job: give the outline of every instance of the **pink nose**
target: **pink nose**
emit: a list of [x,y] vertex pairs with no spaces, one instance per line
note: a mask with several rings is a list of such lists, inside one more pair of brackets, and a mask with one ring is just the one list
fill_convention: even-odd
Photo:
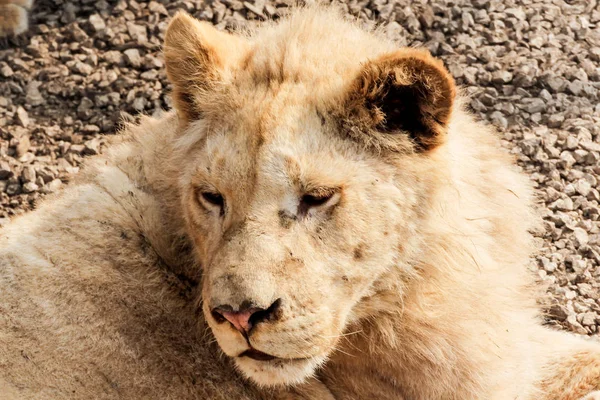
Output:
[[213,308],[211,314],[217,323],[221,323],[228,321],[237,330],[243,334],[248,334],[255,324],[263,322],[273,322],[277,320],[281,317],[281,299],[277,299],[270,307],[266,309],[254,307],[243,307],[244,303],[248,304],[251,302],[245,301],[241,306],[239,311],[234,311],[233,307],[229,305],[223,305]]
[[238,331],[247,333],[252,327],[252,323],[250,322],[250,318],[254,312],[260,309],[253,308],[240,312],[235,312],[223,311],[219,313],[235,327]]

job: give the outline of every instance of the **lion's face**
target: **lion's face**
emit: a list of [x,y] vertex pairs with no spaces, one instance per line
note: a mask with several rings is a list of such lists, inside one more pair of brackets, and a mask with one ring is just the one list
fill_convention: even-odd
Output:
[[[196,136],[204,129],[205,139],[190,163],[194,166],[184,181],[186,215],[204,268],[202,299],[204,313],[223,351],[236,359],[237,365],[248,375],[264,385],[302,379],[326,358],[342,334],[356,304],[369,294],[374,282],[397,263],[400,243],[410,236],[410,226],[397,222],[413,220],[412,206],[416,201],[413,191],[399,189],[397,172],[393,167],[352,149],[334,137],[314,112],[295,107],[270,124],[263,138],[255,129],[254,113],[244,109],[234,114],[229,125],[213,127],[209,124],[190,129],[190,134]],[[250,312],[247,329],[236,327],[227,312]],[[253,358],[253,350],[276,358],[260,361],[261,354]]]
[[[394,87],[364,89],[366,76],[360,73],[342,107],[324,106],[321,97],[315,98],[310,82],[258,76],[248,45],[236,42],[228,46],[247,56],[222,74],[218,84],[200,87],[186,84],[184,79],[191,73],[177,69],[193,64],[188,53],[184,63],[176,58],[190,49],[181,49],[182,37],[206,41],[219,34],[183,15],[178,15],[167,33],[166,56],[169,76],[174,83],[176,106],[186,123],[177,145],[181,162],[180,191],[189,234],[193,240],[203,271],[201,308],[223,352],[234,359],[240,371],[261,385],[297,383],[310,376],[335,348],[349,323],[378,312],[378,291],[401,286],[385,281],[386,274],[407,260],[406,247],[414,248],[419,217],[419,204],[427,193],[423,157],[416,149],[416,140],[402,133],[379,141],[382,109],[370,109],[366,101],[357,101],[358,92],[365,89],[371,96],[379,90],[384,95],[394,91]],[[195,68],[206,69],[207,59],[221,66],[218,48],[191,47],[196,52],[205,51]],[[429,120],[416,121],[426,130]],[[375,73],[385,73],[385,63]],[[365,135],[366,140],[357,139],[356,135]],[[217,74],[218,68],[204,73]],[[378,78],[376,84],[388,84]]]

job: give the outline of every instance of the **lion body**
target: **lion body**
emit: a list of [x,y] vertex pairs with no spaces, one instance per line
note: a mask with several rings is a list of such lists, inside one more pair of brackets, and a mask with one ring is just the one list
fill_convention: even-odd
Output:
[[[1,232],[0,274],[2,306],[0,316],[0,391],[18,399],[83,398],[174,399],[188,398],[207,399],[256,398],[211,344],[205,333],[197,330],[197,319],[189,297],[196,283],[183,280],[165,264],[173,265],[176,256],[160,236],[160,229],[168,227],[160,214],[162,202],[139,186],[145,179],[136,170],[141,151],[154,149],[137,149],[129,142],[112,150],[106,160],[96,160],[79,179],[81,183],[72,186],[57,198],[46,202],[36,211],[19,218]],[[168,139],[167,121],[142,126],[160,142]]]
[[[325,134],[294,142],[298,137],[279,127],[284,123],[311,128],[313,119],[299,125],[308,101],[311,106],[335,92],[333,98],[348,89],[343,80],[358,73],[360,64],[394,48],[391,43],[380,43],[333,13],[323,14],[318,9],[299,12],[279,28],[269,28],[252,40],[266,47],[234,61],[245,65],[247,75],[260,82],[260,95],[241,96],[245,91],[237,87],[238,97],[226,106],[206,94],[211,103],[197,114],[231,124],[232,120],[218,114],[224,109],[241,109],[233,122],[243,124],[237,145],[248,146],[227,148],[227,134],[204,137],[205,123],[184,120],[197,115],[193,108],[203,100],[181,106],[191,96],[179,96],[178,111],[158,119],[144,118],[138,126],[130,126],[104,155],[93,157],[72,185],[33,212],[18,218],[0,231],[0,392],[13,399],[86,398],[260,399],[277,397],[323,399],[544,399],[578,400],[600,388],[600,344],[541,327],[535,303],[535,286],[526,266],[533,247],[529,232],[536,224],[531,185],[502,150],[492,130],[475,121],[458,105],[453,108],[443,143],[425,155],[407,152],[384,159],[385,149],[368,154],[347,139],[334,139],[336,148],[328,148]],[[222,354],[208,328],[202,284],[219,284],[214,258],[200,269],[197,255],[211,252],[201,241],[219,243],[220,227],[207,237],[193,232],[209,212],[194,214],[195,201],[182,195],[185,175],[212,144],[215,164],[221,160],[221,177],[241,195],[247,189],[243,165],[253,167],[256,191],[238,210],[256,210],[255,220],[267,214],[256,199],[278,196],[270,187],[282,175],[261,155],[276,144],[285,150],[292,169],[308,156],[318,167],[337,171],[328,176],[343,180],[348,170],[335,167],[360,157],[364,167],[348,177],[341,208],[350,201],[349,188],[372,169],[391,182],[386,190],[394,194],[399,187],[403,197],[364,201],[334,228],[322,232],[348,239],[365,231],[359,244],[336,243],[336,248],[348,248],[350,263],[370,262],[373,267],[386,257],[398,264],[381,270],[359,293],[332,299],[348,307],[343,321],[320,339],[336,338],[325,361],[308,382],[289,389],[259,387],[239,376],[231,360]],[[300,298],[313,290],[309,282],[321,273],[290,239],[298,279],[278,269],[278,278]],[[261,222],[259,234],[276,247],[301,229],[292,226],[298,220],[276,212]],[[257,276],[261,258],[275,257],[271,250],[253,238],[220,258],[229,261],[242,252],[253,262],[252,276]],[[372,271],[346,271],[330,293],[339,293],[366,280]],[[211,322],[220,346],[240,345],[230,326]],[[382,203],[396,214],[387,221],[383,212],[367,223],[359,218]],[[335,53],[325,50],[343,36],[366,41],[359,45],[337,45]],[[227,231],[230,238],[243,238],[251,220]],[[306,63],[273,64],[279,51]],[[325,294],[295,311],[300,314],[329,299]],[[253,130],[280,133],[254,141],[241,139],[256,134]],[[257,333],[276,337],[280,333],[263,323]],[[267,113],[258,101],[270,98],[272,89],[277,93]],[[263,372],[249,370],[254,364],[238,364],[251,379]],[[287,342],[304,326],[289,323]],[[293,150],[304,146],[313,149],[294,160]],[[239,163],[234,172],[223,172],[225,161]],[[357,190],[368,190],[382,183],[374,179]],[[293,322],[294,307],[283,309],[282,314]],[[336,62],[315,63],[321,57],[338,57]],[[318,87],[309,86],[313,76],[320,78]],[[177,84],[177,71],[170,70],[171,79]],[[247,85],[243,74],[230,73]],[[351,54],[365,52],[358,62]],[[334,273],[322,271],[324,281]],[[205,287],[204,294],[216,295]]]

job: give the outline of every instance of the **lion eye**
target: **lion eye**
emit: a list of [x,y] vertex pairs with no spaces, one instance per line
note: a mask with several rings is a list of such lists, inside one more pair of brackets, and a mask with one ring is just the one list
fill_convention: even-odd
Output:
[[225,201],[222,195],[215,192],[205,191],[199,193],[199,199],[202,204],[206,207],[211,207],[215,208],[216,207],[220,208],[220,213],[223,214],[224,210]]
[[321,188],[321,189],[308,193],[304,194],[300,199],[298,210],[298,214],[302,216],[307,214],[309,210],[313,208],[328,207],[335,205],[340,198],[340,190],[336,188],[331,189],[329,188]]
[[334,193],[328,193],[326,194],[322,194],[316,195],[306,194],[302,196],[301,201],[307,208],[320,206],[326,203],[333,197]]

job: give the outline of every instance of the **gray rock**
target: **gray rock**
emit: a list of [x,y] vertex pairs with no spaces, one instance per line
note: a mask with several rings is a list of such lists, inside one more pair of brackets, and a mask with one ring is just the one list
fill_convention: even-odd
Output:
[[25,167],[24,167],[21,173],[21,181],[24,183],[34,182],[36,179],[36,172],[33,166],[27,166]]
[[534,98],[525,106],[525,110],[530,113],[536,113],[544,111],[546,108],[546,104],[542,99],[538,98]]
[[99,34],[100,33],[104,33],[106,26],[104,19],[98,14],[92,14],[89,18],[88,20],[90,25],[95,33]]
[[575,246],[580,247],[587,244],[589,240],[588,234],[587,233],[584,229],[580,228],[575,228],[573,232]]
[[587,312],[583,314],[582,315],[582,320],[581,324],[585,326],[590,326],[595,325],[599,317],[597,313],[593,312]]
[[507,17],[513,17],[519,20],[523,21],[526,19],[526,15],[523,9],[519,7],[520,8],[508,8],[504,10],[504,14],[505,13]]
[[73,72],[86,76],[91,74],[94,70],[94,69],[91,65],[84,63],[80,61],[78,61],[73,64],[72,68],[71,68]]
[[492,75],[492,80],[494,83],[498,83],[502,84],[504,83],[508,83],[513,79],[513,75],[511,72],[504,70],[500,71],[495,71]]
[[138,49],[132,48],[134,49],[129,49],[124,51],[124,55],[126,63],[132,67],[137,68],[141,66],[142,64],[142,58]]
[[22,188],[24,193],[32,193],[38,191],[39,189],[38,185],[33,182],[27,182],[29,183],[25,183]]
[[145,26],[139,25],[129,21],[126,25],[127,26],[127,30],[132,39],[138,43],[143,44],[148,42],[147,31]]
[[18,194],[22,192],[21,185],[18,183],[9,183],[6,188],[6,192],[9,196],[13,196]]
[[31,146],[29,135],[25,134],[24,135],[19,137],[18,142],[18,143],[15,148],[16,155],[20,158],[28,154],[28,152]]
[[589,194],[592,188],[592,186],[589,181],[584,179],[579,179],[575,184],[575,188],[578,193],[585,197]]
[[27,127],[29,125],[30,121],[27,111],[21,106],[20,105],[17,109],[17,119],[19,122],[23,127]]
[[99,139],[95,138],[85,142],[84,147],[85,152],[92,155],[99,154],[100,152],[100,143]]
[[44,186],[44,188],[48,193],[52,193],[56,192],[61,189],[62,185],[63,185],[61,180],[59,179],[55,179],[53,180]]
[[560,321],[564,321],[568,318],[569,314],[565,307],[559,304],[556,304],[549,308],[548,312],[551,316]]
[[37,106],[41,105],[45,103],[45,101],[38,88],[42,85],[42,82],[37,81],[33,80],[27,84],[26,93],[26,99],[28,104],[32,106]]
[[0,180],[4,180],[9,178],[14,175],[14,174],[9,164],[5,161],[0,161]]

